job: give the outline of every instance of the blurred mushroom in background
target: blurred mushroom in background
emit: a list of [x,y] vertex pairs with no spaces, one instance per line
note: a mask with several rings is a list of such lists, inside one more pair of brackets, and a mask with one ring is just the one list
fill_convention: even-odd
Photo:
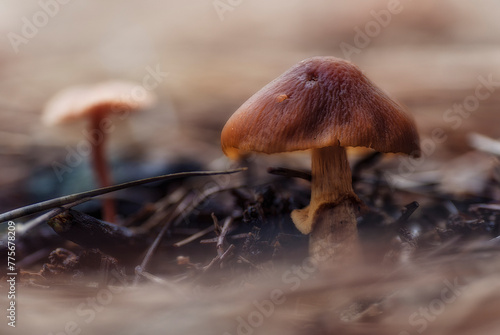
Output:
[[[77,120],[87,120],[88,124],[83,134],[90,149],[93,170],[99,187],[106,187],[113,184],[106,153],[106,144],[108,136],[116,129],[112,117],[114,116],[122,120],[126,119],[130,114],[152,107],[156,100],[155,96],[136,83],[123,81],[108,81],[91,86],[78,86],[64,89],[52,98],[46,105],[42,117],[42,122],[47,125],[56,125]],[[103,220],[114,223],[116,219],[116,211],[113,199],[108,197],[103,200]]]

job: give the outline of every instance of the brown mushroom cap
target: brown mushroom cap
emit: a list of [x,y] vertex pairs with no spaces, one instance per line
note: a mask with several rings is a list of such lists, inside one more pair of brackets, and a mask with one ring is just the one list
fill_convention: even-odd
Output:
[[222,130],[221,139],[222,150],[228,156],[234,158],[250,152],[274,153],[325,147],[330,146],[360,146],[372,148],[381,152],[400,152],[416,156],[420,154],[419,137],[413,120],[404,112],[403,108],[372,83],[353,63],[333,57],[314,57],[299,62],[248,99],[230,118]]
[[133,112],[148,108],[154,104],[155,98],[151,93],[147,91],[138,84],[126,81],[108,81],[91,86],[80,86],[68,88],[58,93],[47,103],[42,116],[43,123],[50,125],[58,124],[73,120],[85,118],[92,115],[100,114],[104,116],[115,111],[123,113],[124,111]]

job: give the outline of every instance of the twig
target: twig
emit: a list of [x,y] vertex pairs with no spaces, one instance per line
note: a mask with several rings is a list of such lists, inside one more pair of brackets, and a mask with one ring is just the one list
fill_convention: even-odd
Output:
[[114,257],[119,258],[144,251],[149,245],[147,235],[134,233],[134,231],[126,227],[120,226],[99,220],[89,215],[67,208],[64,212],[48,220],[47,224],[52,227],[56,233],[66,239],[86,248],[97,248],[106,253]]
[[219,236],[221,229],[219,222],[215,214],[212,211],[211,215],[212,221],[213,219],[214,227],[214,231],[216,232],[217,236]]
[[474,148],[480,151],[498,156],[500,156],[500,141],[491,138],[477,133],[470,133],[468,136],[469,144]]
[[260,268],[252,262],[247,259],[244,257],[240,255],[239,257],[238,255],[238,259],[243,262],[250,265],[251,266],[256,269],[260,271],[262,271],[262,269]]
[[65,210],[73,207],[90,200],[92,198],[85,198],[74,202],[52,210],[43,214],[28,222],[19,226],[16,231],[21,235],[25,234],[28,231],[38,225],[52,218],[53,217],[58,215],[65,211]]
[[404,224],[418,207],[419,207],[419,203],[415,201],[414,201],[406,205],[402,211],[402,215],[397,219],[396,223],[399,225]]
[[145,278],[151,282],[164,286],[180,296],[184,297],[184,293],[182,292],[177,284],[177,283],[161,278],[150,273],[145,271],[141,271],[140,267],[139,266],[135,269],[136,271],[136,275],[141,276]]
[[216,248],[218,255],[221,256],[224,254],[224,244],[226,236],[229,231],[230,228],[233,221],[233,217],[227,217],[224,222],[222,229],[218,237]]
[[402,215],[397,219],[395,227],[398,229],[398,233],[402,241],[408,243],[412,246],[415,247],[413,239],[410,232],[407,227],[407,222],[409,218],[419,206],[419,202],[414,201],[413,202],[405,206],[402,211]]
[[230,174],[243,171],[247,168],[241,168],[237,169],[224,171],[202,171],[177,173],[148,178],[120,184],[112,186],[74,194],[53,199],[19,208],[2,214],[0,214],[0,222],[11,220],[56,207],[58,207],[86,198],[90,198],[127,188],[149,183],[196,176],[207,176],[225,174]]
[[208,265],[204,267],[202,272],[205,273],[211,269],[214,265],[219,264],[224,260],[225,260],[235,247],[232,243],[222,255],[217,255]]
[[[443,204],[445,208],[449,211],[450,214],[454,215],[459,214],[459,211],[455,205],[451,200],[445,200]],[[473,207],[469,207],[470,210]]]
[[175,247],[180,247],[185,245],[213,231],[213,227],[211,226],[208,227],[196,233],[181,241],[177,242],[172,245]]
[[[158,246],[161,240],[171,225],[177,225],[180,221],[184,219],[183,213],[190,213],[192,209],[193,209],[205,200],[205,199],[214,194],[222,191],[231,189],[234,187],[228,188],[221,188],[217,187],[213,189],[210,189],[201,195],[201,197],[192,201],[191,197],[185,197],[178,207],[173,211],[168,219],[166,219],[164,224],[162,228],[148,250],[139,268],[141,271],[145,271],[151,259],[153,254]],[[139,277],[137,274],[134,280],[134,285],[137,285],[139,281]]]
[[173,193],[176,198],[176,202],[168,201],[168,196],[158,202],[155,206],[156,210],[154,214],[145,221],[140,227],[141,230],[148,231],[152,228],[159,225],[173,215],[174,213],[181,204],[191,201],[193,196],[191,190],[184,190],[183,194],[177,197],[177,192]]
[[[228,239],[232,239],[233,240],[246,238],[248,237],[248,233],[240,233],[242,234],[238,234],[227,236]],[[218,237],[216,237],[214,238],[201,240],[200,243],[201,244],[217,243],[218,241]]]
[[[176,216],[181,214],[183,210],[185,210],[188,206],[188,201],[182,201],[178,207],[172,212],[170,212],[170,219],[166,220],[162,228],[153,242],[150,246],[140,265],[136,267],[136,275],[134,281],[134,285],[137,285],[139,281],[139,273],[146,271],[146,269],[149,263],[161,240],[171,225],[173,220]],[[183,199],[186,200],[186,198]]]
[[493,211],[500,211],[500,204],[474,204],[469,206],[469,210],[484,209],[490,210]]
[[268,167],[267,172],[271,174],[279,175],[291,178],[299,178],[304,179],[310,181],[312,180],[312,174],[308,172],[295,170],[286,168],[278,167]]

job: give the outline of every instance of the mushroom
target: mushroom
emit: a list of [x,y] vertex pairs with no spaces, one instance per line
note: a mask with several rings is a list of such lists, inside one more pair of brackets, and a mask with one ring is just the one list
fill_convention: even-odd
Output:
[[[105,151],[105,144],[108,134],[113,129],[112,121],[108,118],[113,114],[119,114],[121,118],[125,118],[129,113],[134,112],[150,107],[154,102],[155,98],[140,85],[132,82],[122,81],[108,81],[91,86],[80,86],[68,88],[58,93],[47,103],[42,116],[42,122],[47,125],[55,125],[82,119],[88,120],[88,131],[91,150],[93,168],[99,187],[106,187],[112,184],[111,178]],[[106,197],[103,201],[103,220],[114,223],[116,214],[114,200]]]
[[223,152],[232,159],[244,156],[253,151],[267,154],[312,149],[312,178],[310,203],[306,208],[293,210],[291,217],[298,230],[304,234],[310,234],[310,253],[317,255],[326,252],[329,259],[358,253],[356,210],[360,202],[352,187],[351,173],[345,146],[363,146],[382,152],[404,153],[415,156],[420,156],[419,137],[414,123],[401,107],[368,79],[357,66],[347,61],[333,57],[312,57],[298,63],[253,95],[229,119],[221,132],[221,144]]

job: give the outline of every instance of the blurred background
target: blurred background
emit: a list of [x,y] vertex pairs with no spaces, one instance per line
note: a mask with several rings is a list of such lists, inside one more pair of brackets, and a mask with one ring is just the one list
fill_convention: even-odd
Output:
[[[500,97],[500,22],[498,18],[499,2],[492,0],[476,2],[461,0],[431,1],[427,0],[341,1],[240,0],[138,1],[27,0],[0,2],[0,210],[6,210],[35,201],[89,188],[86,163],[65,174],[63,183],[57,183],[53,171],[53,162],[64,163],[70,149],[77,145],[81,134],[77,127],[66,130],[46,127],[40,121],[44,106],[53,95],[69,86],[94,83],[111,79],[128,79],[141,84],[148,77],[150,91],[158,97],[158,103],[152,110],[129,117],[121,130],[111,135],[110,155],[119,171],[120,162],[129,161],[138,175],[124,173],[121,181],[168,171],[168,166],[187,160],[203,168],[221,167],[220,131],[228,117],[252,94],[298,61],[312,56],[329,55],[351,60],[385,91],[405,105],[416,120],[424,146],[424,156],[409,168],[421,172],[438,171],[445,166],[456,166],[459,159],[467,166],[466,180],[474,179],[476,169],[490,169],[491,156],[472,151],[471,134],[500,138],[500,113],[496,110]],[[396,173],[404,168],[396,158],[388,157]],[[309,158],[299,155],[299,164],[309,165]],[[444,178],[443,174],[433,174],[431,178]],[[453,179],[452,185],[461,184]]]

